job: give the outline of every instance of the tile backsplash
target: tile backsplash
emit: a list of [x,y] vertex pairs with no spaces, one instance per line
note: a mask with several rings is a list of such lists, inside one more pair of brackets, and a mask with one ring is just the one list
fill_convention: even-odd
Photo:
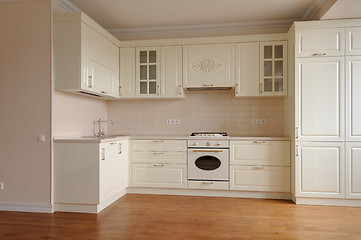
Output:
[[[108,125],[109,134],[150,135],[188,135],[192,132],[197,131],[224,131],[233,136],[283,136],[283,98],[235,98],[233,91],[228,91],[208,91],[186,92],[185,99],[181,100],[153,100],[155,99],[108,101],[108,118],[114,121],[114,125]],[[166,124],[166,119],[180,119],[180,125],[170,125]],[[252,119],[266,119],[267,123],[263,125],[258,125],[252,124]]]

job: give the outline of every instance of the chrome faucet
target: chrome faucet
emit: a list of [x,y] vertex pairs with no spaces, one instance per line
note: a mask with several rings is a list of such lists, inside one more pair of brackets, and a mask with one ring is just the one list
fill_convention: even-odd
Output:
[[115,123],[111,120],[103,120],[99,118],[98,120],[94,121],[93,120],[93,124],[97,124],[98,126],[98,132],[93,134],[95,135],[93,136],[100,137],[101,137],[105,135],[105,133],[104,128],[101,128],[101,123],[104,122],[109,122],[113,124]]

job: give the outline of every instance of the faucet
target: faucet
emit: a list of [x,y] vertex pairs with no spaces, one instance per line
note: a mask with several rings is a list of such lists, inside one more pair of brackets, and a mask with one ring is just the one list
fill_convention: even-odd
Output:
[[104,122],[109,122],[113,124],[115,123],[111,120],[102,120],[101,118],[97,119],[99,120],[93,121],[93,124],[98,124],[98,133],[94,133],[94,136],[99,137],[101,137],[105,135],[105,133],[104,128],[101,128],[101,123]]

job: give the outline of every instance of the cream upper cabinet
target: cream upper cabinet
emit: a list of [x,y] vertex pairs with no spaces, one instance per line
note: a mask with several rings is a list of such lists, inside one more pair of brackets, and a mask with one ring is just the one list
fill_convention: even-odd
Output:
[[160,82],[161,80],[160,87],[160,94],[162,98],[179,98],[184,97],[182,82],[182,46],[165,46],[161,48],[161,55],[160,59],[161,63]]
[[135,48],[120,48],[119,61],[119,98],[135,98],[136,94],[136,83],[135,78],[136,80],[135,74],[136,76],[135,67]]
[[344,57],[329,57],[327,58],[302,58],[296,59],[295,79],[295,110],[296,140],[301,141],[315,141],[344,140],[345,134],[345,116],[344,87],[345,83],[344,78]]
[[352,57],[347,57],[346,60],[346,112],[347,112],[346,116],[347,121],[346,122],[346,140],[353,141],[361,141],[361,105],[360,107],[361,101],[361,56],[354,56]]
[[259,96],[260,94],[259,75],[260,63],[259,59],[260,55],[259,52],[260,46],[259,42],[253,42],[249,43],[236,43],[236,72],[235,95],[236,97],[240,97]]
[[352,27],[350,28],[346,28],[346,55],[361,55],[361,27]]
[[330,142],[310,142],[306,143],[296,143],[295,175],[296,183],[296,197],[308,197],[331,198],[344,198],[345,194],[345,169],[344,142],[338,142],[332,143]]
[[295,42],[296,48],[295,57],[313,57],[336,56],[341,56],[345,54],[345,28],[328,28],[326,29],[306,29],[296,30]]
[[195,45],[187,45],[183,46],[183,82],[184,88],[213,87],[234,87],[235,83],[235,44],[231,43],[232,44],[217,44]]
[[261,42],[260,45],[260,96],[282,96],[287,95],[287,41],[276,41],[274,42]]
[[118,41],[115,37],[108,33],[83,13],[74,13],[70,14],[62,14],[54,16],[54,85],[55,89],[78,93],[87,94],[105,97],[118,97],[119,79],[119,49],[117,45]]
[[346,198],[357,199],[361,199],[361,147],[361,143],[359,142],[357,143],[346,143],[346,194]]

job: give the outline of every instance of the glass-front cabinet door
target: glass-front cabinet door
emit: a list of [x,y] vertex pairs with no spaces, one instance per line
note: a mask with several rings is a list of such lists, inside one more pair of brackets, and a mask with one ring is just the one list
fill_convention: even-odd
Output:
[[160,48],[154,47],[156,48],[137,48],[136,51],[136,93],[137,97],[159,97],[160,95]]
[[278,96],[287,95],[287,41],[274,41],[272,42],[261,42],[260,45],[260,96]]

